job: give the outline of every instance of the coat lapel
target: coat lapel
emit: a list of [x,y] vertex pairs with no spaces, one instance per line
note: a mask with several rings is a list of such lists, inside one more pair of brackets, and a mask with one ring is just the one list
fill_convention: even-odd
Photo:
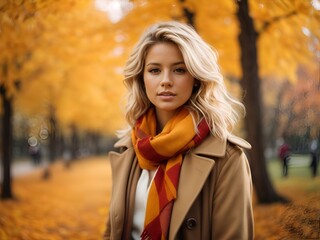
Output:
[[177,195],[172,212],[169,235],[169,239],[173,239],[181,225],[188,211],[197,197],[203,186],[215,163],[214,161],[209,159],[200,157],[194,154],[191,158],[189,154],[184,160],[181,170],[179,182],[179,186]]
[[193,203],[199,194],[214,166],[215,162],[211,157],[221,157],[225,155],[226,147],[226,140],[222,140],[211,136],[205,139],[200,145],[191,151],[186,155],[182,165],[180,174],[178,191],[177,195],[172,212],[169,235],[169,239],[174,239],[186,216]]

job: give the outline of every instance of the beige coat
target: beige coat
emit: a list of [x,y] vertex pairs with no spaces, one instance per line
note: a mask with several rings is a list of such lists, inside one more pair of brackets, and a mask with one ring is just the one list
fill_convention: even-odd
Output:
[[[219,240],[248,240],[253,239],[252,187],[251,175],[247,159],[241,148],[250,148],[250,144],[236,136],[230,136],[224,142],[210,135],[197,147],[186,153],[183,162],[180,175],[177,197],[173,207],[169,233],[169,240],[177,239],[204,240],[214,239]],[[108,220],[104,239],[118,240],[123,239],[130,239],[131,227],[133,212],[135,188],[141,171],[138,165],[130,139],[122,139],[114,146],[124,148],[123,153],[110,152],[109,157],[111,163],[113,175],[113,187]]]

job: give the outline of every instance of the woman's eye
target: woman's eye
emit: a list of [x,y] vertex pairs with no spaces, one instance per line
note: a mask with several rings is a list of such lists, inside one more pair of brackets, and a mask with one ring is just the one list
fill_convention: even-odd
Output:
[[148,71],[151,73],[159,73],[161,71],[159,69],[155,68],[151,69]]
[[187,71],[183,68],[178,68],[174,70],[176,71],[174,72],[180,73],[184,73]]

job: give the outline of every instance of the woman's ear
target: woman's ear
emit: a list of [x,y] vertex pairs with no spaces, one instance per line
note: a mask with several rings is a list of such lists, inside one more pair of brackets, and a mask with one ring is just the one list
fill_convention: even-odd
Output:
[[193,89],[193,93],[198,91],[200,87],[200,83],[201,85],[200,81],[196,79],[194,83]]
[[139,80],[139,84],[144,91],[146,91],[146,89],[143,76],[142,74],[141,76],[139,76],[138,80],[139,78],[138,82]]

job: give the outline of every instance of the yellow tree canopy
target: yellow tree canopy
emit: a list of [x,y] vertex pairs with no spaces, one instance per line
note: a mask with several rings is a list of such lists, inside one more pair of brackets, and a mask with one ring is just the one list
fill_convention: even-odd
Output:
[[39,114],[46,115],[50,114],[49,109],[54,109],[57,120],[63,126],[67,127],[73,125],[86,130],[109,132],[120,126],[123,117],[118,104],[118,96],[122,94],[122,82],[120,74],[116,72],[118,66],[123,65],[114,52],[114,45],[116,41],[114,35],[114,27],[103,14],[95,9],[91,1],[44,1],[18,1],[14,3],[8,3],[4,5],[1,26],[2,49],[5,54],[0,57],[1,66],[8,65],[8,75],[2,71],[1,81],[8,93],[8,97],[14,96],[17,111],[29,115]]
[[[14,97],[16,111],[28,115],[38,114],[48,117],[52,108],[60,125],[66,127],[73,125],[79,128],[108,133],[122,126],[124,122],[120,104],[124,92],[122,68],[129,53],[145,28],[154,22],[174,19],[186,22],[183,7],[194,13],[194,23],[197,30],[209,44],[216,48],[220,56],[219,61],[224,75],[231,79],[240,79],[241,73],[239,58],[240,54],[238,39],[239,27],[235,15],[237,9],[234,0],[217,1],[205,0],[139,0],[131,1],[131,9],[117,22],[111,22],[105,14],[97,9],[92,0],[37,0],[33,1],[23,0],[0,2],[0,85],[6,89],[7,97]],[[283,0],[279,1],[259,0],[250,0],[251,12],[259,38],[258,46],[260,74],[262,78],[297,82],[297,70],[300,65],[305,64],[313,74],[319,63],[319,31],[320,15],[313,3],[319,0]]]
[[270,1],[264,0],[259,1],[251,1],[252,12],[252,16],[255,20],[256,28],[260,35],[259,48],[259,54],[260,72],[262,76],[270,76],[295,82],[297,81],[297,71],[300,65],[310,66],[311,70],[318,64],[319,58],[319,48],[320,30],[319,32],[320,16],[319,9],[317,10],[312,4],[313,1],[297,0]]

